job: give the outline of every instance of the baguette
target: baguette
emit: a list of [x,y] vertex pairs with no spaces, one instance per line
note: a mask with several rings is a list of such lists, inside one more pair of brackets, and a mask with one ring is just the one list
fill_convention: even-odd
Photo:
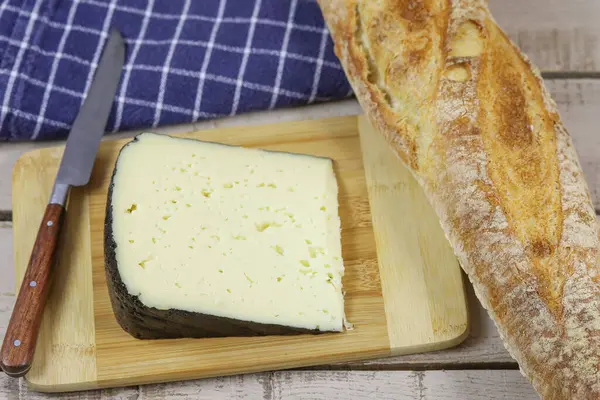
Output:
[[594,209],[575,149],[538,71],[507,37],[493,19],[484,0],[318,0],[335,44],[335,49],[358,100],[372,123],[418,180],[435,210],[460,263],[473,285],[477,296],[494,321],[507,349],[541,397],[549,399],[600,399],[600,276],[597,264],[598,234]]

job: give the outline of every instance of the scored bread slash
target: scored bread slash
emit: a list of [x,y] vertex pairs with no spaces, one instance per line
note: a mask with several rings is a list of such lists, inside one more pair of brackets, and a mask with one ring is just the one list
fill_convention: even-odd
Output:
[[105,225],[105,256],[107,280],[113,311],[121,327],[133,336],[141,339],[299,334],[303,333],[342,332],[346,328],[342,279],[344,274],[341,244],[341,227],[338,212],[338,188],[332,161],[328,158],[253,149],[147,133],[143,133],[123,147],[117,159],[108,194]]

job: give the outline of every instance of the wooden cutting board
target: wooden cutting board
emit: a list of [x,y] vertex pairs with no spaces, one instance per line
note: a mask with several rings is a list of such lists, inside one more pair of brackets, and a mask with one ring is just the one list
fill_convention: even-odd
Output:
[[[72,190],[53,286],[45,312],[33,366],[26,378],[32,388],[41,391],[66,391],[169,381],[297,367],[436,350],[458,344],[467,334],[467,308],[460,269],[435,215],[415,181],[380,137],[361,116],[337,118],[210,130],[179,135],[230,144],[329,157],[333,159],[340,190],[339,194],[343,255],[346,271],[343,283],[346,290],[346,312],[355,329],[344,333],[279,337],[188,339],[144,341],[133,339],[118,326],[111,309],[105,280],[103,250],[103,226],[107,187],[118,152],[128,140],[104,141],[99,151],[90,183],[84,188]],[[59,147],[26,152],[16,163],[13,176],[13,212],[15,259],[17,282],[22,279],[41,217],[51,189],[63,149]]]

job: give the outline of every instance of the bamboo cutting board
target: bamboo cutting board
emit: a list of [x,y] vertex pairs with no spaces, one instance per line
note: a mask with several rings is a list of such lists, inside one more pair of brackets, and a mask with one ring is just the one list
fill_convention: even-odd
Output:
[[[381,138],[361,116],[210,130],[179,135],[236,145],[330,157],[334,162],[339,189],[343,257],[345,264],[346,312],[355,329],[344,333],[277,337],[153,340],[147,341],[136,340],[121,330],[114,317],[106,288],[103,253],[103,226],[107,189],[118,151],[128,140],[104,141],[99,151],[90,183],[84,188],[72,190],[53,286],[45,312],[33,366],[26,378],[32,388],[41,391],[66,391],[169,381],[315,365],[442,349],[459,343],[467,334],[467,308],[460,269],[435,215],[417,184]],[[15,262],[18,282],[22,278],[41,217],[51,189],[63,149],[59,147],[26,152],[16,163],[13,174],[13,211]]]

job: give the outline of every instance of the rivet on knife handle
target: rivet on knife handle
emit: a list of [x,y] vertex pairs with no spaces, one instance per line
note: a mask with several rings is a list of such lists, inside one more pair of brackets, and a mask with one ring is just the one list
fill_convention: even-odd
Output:
[[30,259],[18,295],[17,299],[5,336],[0,354],[0,365],[6,374],[12,377],[21,377],[29,371],[33,358],[39,330],[51,280],[51,270],[54,265],[55,256],[64,214],[64,207],[58,204],[49,204],[42,219]]

